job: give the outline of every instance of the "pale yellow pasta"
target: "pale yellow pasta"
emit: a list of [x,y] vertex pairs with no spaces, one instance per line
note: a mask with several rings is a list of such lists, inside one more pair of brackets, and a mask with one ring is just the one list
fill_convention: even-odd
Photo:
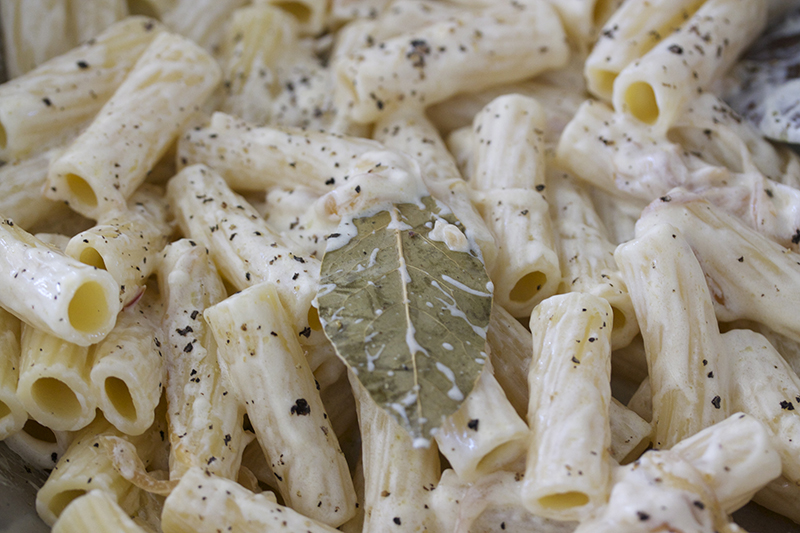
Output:
[[612,307],[612,348],[617,349],[626,346],[637,334],[639,329],[630,295],[614,260],[615,245],[610,242],[605,228],[594,209],[590,196],[577,181],[567,174],[553,171],[548,181],[551,215],[555,231],[561,276],[559,292],[586,292],[605,299]]
[[455,94],[469,90],[479,90],[493,84],[521,80],[565,64],[569,54],[560,20],[552,7],[543,1],[518,4],[501,2],[482,11],[466,10],[458,16],[382,41],[371,48],[359,50],[333,64],[337,78],[337,97],[340,107],[347,107],[349,116],[356,122],[367,123],[377,120],[383,114],[402,106],[424,107],[442,101]]
[[30,325],[70,342],[86,346],[103,338],[113,326],[120,306],[118,298],[119,287],[108,273],[78,262],[32,236],[9,220],[2,220],[0,226],[0,305]]
[[119,430],[128,435],[140,435],[152,425],[155,415],[155,410],[161,398],[165,376],[164,359],[159,346],[159,337],[164,338],[160,326],[163,310],[162,302],[154,289],[150,289],[139,301],[123,309],[119,316],[115,327],[104,340],[94,347],[90,376],[92,391],[106,419]]
[[274,5],[291,14],[297,20],[299,32],[304,35],[316,36],[323,30],[328,22],[329,0],[256,0],[256,4]]
[[613,14],[605,24],[585,63],[585,73],[590,93],[611,102],[614,82],[618,74],[627,66],[638,59],[691,18],[691,17],[706,0],[655,0],[646,2],[629,1],[624,3]]
[[222,110],[255,125],[264,125],[270,117],[271,104],[279,89],[278,69],[285,59],[286,51],[297,45],[297,27],[293,18],[280,9],[263,3],[236,9],[231,15],[221,47],[224,87],[224,98],[220,106]]
[[386,7],[392,0],[331,0],[331,16],[336,20],[345,20],[363,18],[378,13]]
[[753,501],[766,508],[790,519],[796,523],[800,523],[800,509],[797,505],[797,502],[800,497],[800,485],[796,482],[790,482],[785,477],[780,476],[768,484],[754,495]]
[[311,324],[317,327],[316,310],[312,310],[311,301],[316,294],[319,275],[320,261],[313,257],[295,255],[289,245],[284,243],[242,197],[231,191],[220,175],[203,165],[194,165],[184,169],[168,183],[168,196],[184,235],[209,248],[211,256],[223,277],[239,290],[260,282],[269,281],[275,285],[292,323],[299,333]]
[[668,223],[680,229],[694,252],[707,280],[715,311],[721,321],[729,322],[739,319],[748,319],[764,324],[773,330],[796,341],[800,340],[800,326],[793,315],[800,297],[800,256],[761,235],[703,199],[681,190],[674,190],[665,200],[654,203],[636,227]]
[[244,407],[266,456],[270,459],[280,493],[288,506],[317,521],[336,527],[350,519],[355,512],[355,493],[347,465],[322,402],[311,370],[306,362],[293,325],[283,308],[275,287],[267,282],[249,288],[207,309],[204,315],[217,342],[220,363],[230,378],[232,392]]
[[131,17],[111,26],[94,39],[39,66],[26,74],[0,85],[0,159],[9,160],[21,158],[43,149],[59,145],[75,136],[96,114],[119,86],[144,50],[157,35],[163,31],[163,27],[154,20],[142,17]]
[[653,415],[653,406],[652,391],[649,377],[646,377],[639,385],[629,401],[627,406],[642,418],[647,421],[652,421]]
[[0,441],[22,429],[28,418],[27,412],[16,395],[19,372],[20,352],[20,324],[17,318],[0,308]]
[[76,345],[25,324],[22,329],[21,340],[20,374],[17,389],[17,396],[27,411],[37,422],[56,430],[78,430],[89,424],[95,417],[97,399],[92,389],[89,377],[90,366],[89,347]]
[[526,451],[529,433],[528,426],[516,412],[492,373],[491,366],[487,364],[480,377],[460,408],[446,419],[436,432],[435,437],[439,450],[446,458],[461,480],[470,482],[502,469],[522,456]]
[[59,431],[54,431],[40,424],[33,419],[28,419],[24,424],[21,430],[7,437],[3,441],[8,447],[28,464],[37,468],[45,470],[52,469],[67,449],[74,438],[75,432]]
[[[173,0],[169,2],[158,0],[158,9],[160,13],[160,19],[167,27],[191,40],[210,52],[218,45],[222,37],[223,25],[219,22],[225,19],[225,14],[246,4],[246,0]],[[153,4],[153,0],[144,0]]]
[[625,406],[616,399],[612,397],[609,412],[609,419],[611,435],[609,454],[614,460],[621,464],[628,464],[636,459],[643,453],[650,443],[652,425],[631,409]]
[[274,185],[292,186],[303,185],[323,194],[342,182],[356,159],[368,151],[380,149],[381,144],[365,139],[338,136],[315,131],[266,127],[257,128],[224,113],[213,113],[209,127],[187,132],[178,142],[178,159],[182,167],[199,163],[210,166],[223,177],[231,188],[237,191],[263,191]]
[[506,396],[520,416],[525,417],[528,409],[528,385],[527,378],[532,346],[530,333],[520,322],[504,309],[497,305],[493,305],[487,335],[487,341],[495,378],[501,386]]
[[422,112],[411,110],[399,110],[380,119],[375,125],[373,137],[390,148],[406,152],[416,159],[421,166],[422,176],[426,186],[433,196],[447,206],[465,227],[465,234],[475,240],[481,250],[486,269],[490,272],[497,260],[497,245],[491,231],[471,201],[469,188],[460,174],[453,158],[433,125]]
[[769,439],[781,458],[783,476],[792,482],[800,482],[800,405],[800,379],[791,369],[781,356],[763,336],[750,330],[732,330],[723,335],[725,346],[731,356],[733,373],[733,399],[734,409],[746,412],[764,424],[768,429]]
[[598,297],[582,293],[569,293],[546,299],[534,309],[530,321],[533,343],[533,354],[528,376],[530,391],[528,420],[531,431],[522,496],[526,508],[532,513],[558,520],[577,520],[586,518],[588,514],[607,500],[611,483],[610,459],[608,452],[611,436],[609,421],[610,400],[611,308],[606,301]]
[[703,272],[688,243],[679,230],[668,224],[658,224],[646,229],[637,227],[637,235],[635,239],[618,247],[614,255],[632,299],[645,346],[652,392],[654,435],[654,447],[667,450],[681,440],[726,418],[730,410],[730,370],[720,336],[711,296]]
[[50,167],[46,191],[47,197],[68,202],[72,209],[97,220],[125,208],[127,201],[173,142],[198,106],[204,102],[221,79],[220,68],[211,56],[192,42],[176,34],[160,33],[149,45],[124,81],[100,111],[95,119]]
[[590,49],[592,45],[597,46],[595,42],[600,29],[610,16],[623,4],[623,0],[550,0],[560,15],[569,39],[582,50]]
[[187,471],[178,485],[165,502],[161,525],[164,533],[214,533],[229,529],[244,533],[268,533],[282,531],[294,531],[308,533],[334,533],[336,530],[302,515],[290,508],[276,503],[269,492],[254,494],[235,482],[217,476],[196,467]]
[[127,210],[107,219],[102,219],[99,224],[90,229],[77,234],[70,241],[64,253],[81,262],[109,272],[120,287],[120,302],[124,307],[142,294],[144,284],[157,265],[159,255],[172,233],[172,228],[167,219],[167,203],[161,188],[145,185],[134,193],[128,202]]
[[44,185],[50,161],[60,153],[60,149],[54,149],[20,161],[11,162],[0,167],[0,214],[27,230],[41,221],[45,220],[54,212],[62,212],[65,208],[57,202],[44,197],[41,190]]
[[160,348],[164,356],[167,374],[166,391],[170,449],[169,469],[171,480],[179,479],[192,467],[199,466],[228,479],[235,479],[238,474],[242,453],[246,444],[243,427],[244,410],[239,406],[230,389],[229,380],[220,370],[216,342],[203,316],[205,309],[223,300],[227,293],[204,245],[183,239],[169,245],[165,250],[158,271],[159,287],[165,307],[165,314],[162,324],[164,335]]
[[741,53],[765,28],[767,20],[767,0],[708,0],[699,7],[696,13],[683,24],[680,31],[670,34],[638,60],[625,67],[614,80],[612,100],[616,111],[626,113],[647,124],[654,124],[657,130],[664,132],[672,125],[687,103],[699,93],[705,90],[734,64]]
[[17,77],[33,69],[42,63],[69,50],[76,42],[70,30],[69,18],[70,14],[69,2],[65,0],[3,0],[0,4],[0,18],[4,43],[3,56],[9,77]]
[[437,521],[428,503],[428,492],[436,486],[440,471],[438,448],[432,444],[427,447],[415,447],[411,437],[388,413],[377,405],[351,372],[350,379],[356,401],[362,440],[362,455],[364,478],[364,500],[360,503],[364,508],[363,533],[377,533],[391,530],[399,526],[408,531],[421,531],[432,528]]
[[52,533],[83,533],[89,531],[99,533],[103,532],[114,533],[148,533],[145,529],[136,524],[112,497],[101,490],[95,489],[76,499],[66,507],[52,528]]

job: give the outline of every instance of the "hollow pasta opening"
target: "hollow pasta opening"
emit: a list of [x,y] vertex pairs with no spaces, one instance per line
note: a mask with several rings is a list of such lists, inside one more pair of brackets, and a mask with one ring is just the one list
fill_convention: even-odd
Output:
[[88,265],[93,266],[99,269],[106,270],[106,266],[104,261],[101,255],[95,248],[91,247],[87,247],[80,253],[79,260],[83,263]]
[[277,2],[273,4],[290,13],[302,24],[309,22],[312,14],[311,10],[304,2],[296,2],[289,1],[285,2]]
[[544,508],[558,510],[579,507],[586,505],[589,501],[589,497],[584,493],[577,491],[570,491],[566,492],[553,494],[539,498],[538,503]]
[[520,454],[522,450],[519,441],[511,441],[502,444],[491,451],[480,460],[476,468],[477,472],[481,473],[486,472],[492,472],[516,459]]
[[70,173],[65,176],[65,180],[68,187],[73,196],[80,202],[90,207],[97,207],[97,198],[94,191],[88,182],[81,177],[72,173]]
[[2,419],[11,414],[11,410],[5,402],[1,401],[0,402],[0,419]]
[[613,92],[613,86],[618,74],[615,72],[603,70],[596,70],[594,74],[596,82],[596,89],[601,94],[610,96]]
[[109,310],[105,292],[99,282],[91,281],[80,286],[75,292],[70,302],[68,310],[68,317],[71,325],[77,330],[82,332],[91,333],[97,331],[105,325],[107,321]]
[[106,396],[114,408],[121,416],[127,420],[132,421],[136,420],[137,414],[133,399],[128,386],[124,381],[116,377],[111,376],[106,379],[104,383],[104,387]]
[[67,385],[63,382],[57,379],[49,377],[40,378],[34,382],[31,388],[32,398],[39,408],[46,412],[50,413],[59,418],[71,420],[78,418],[81,414],[81,405],[74,391]]
[[1,121],[0,123],[0,149],[5,149],[7,145],[7,136],[6,131]]
[[547,281],[547,277],[543,272],[535,271],[527,274],[520,278],[510,292],[509,295],[510,300],[516,302],[527,302],[537,294]]
[[645,82],[633,82],[628,88],[625,94],[625,102],[630,112],[634,117],[643,122],[649,124],[654,124],[658,119],[660,112],[654,91],[651,85]]
[[30,419],[23,425],[23,431],[38,441],[51,444],[57,443],[56,435],[52,430],[32,419]]
[[616,331],[620,330],[626,326],[627,320],[626,316],[622,311],[615,307],[611,305],[612,315],[612,331]]
[[81,489],[73,489],[60,492],[53,496],[48,506],[51,511],[57,518],[71,502],[80,497],[86,494],[86,491]]

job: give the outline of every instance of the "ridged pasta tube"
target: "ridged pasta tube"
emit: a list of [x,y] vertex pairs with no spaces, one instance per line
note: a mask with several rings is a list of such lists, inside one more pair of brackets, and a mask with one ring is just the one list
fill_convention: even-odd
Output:
[[513,316],[500,306],[495,304],[492,308],[487,336],[487,341],[495,378],[502,388],[506,396],[520,416],[525,418],[528,407],[528,385],[527,378],[529,364],[532,352],[532,342],[530,332]]
[[0,305],[30,325],[70,342],[85,346],[99,341],[113,328],[120,305],[118,297],[119,287],[110,274],[97,268],[80,263],[34,237],[9,220],[0,220]]
[[614,260],[615,245],[610,242],[605,227],[595,211],[589,194],[568,174],[553,172],[549,178],[551,214],[555,231],[562,277],[559,292],[585,292],[604,298],[611,306],[613,314],[612,348],[617,349],[626,346],[638,333],[639,329],[630,295]]
[[528,441],[529,430],[527,425],[511,405],[487,364],[473,389],[456,412],[446,419],[436,432],[435,437],[440,451],[446,458],[460,479],[469,482],[501,469],[514,461],[525,453]]
[[208,246],[212,258],[223,276],[239,290],[263,281],[269,281],[275,285],[287,312],[298,333],[311,323],[316,310],[312,311],[311,302],[317,291],[320,263],[316,258],[297,255],[274,233],[255,210],[240,196],[232,191],[219,174],[203,165],[194,165],[184,169],[168,183],[168,196],[183,234]]
[[229,382],[219,366],[216,342],[203,316],[203,311],[226,298],[226,291],[205,247],[184,239],[171,244],[165,249],[158,271],[160,293],[166,307],[162,326],[165,337],[161,347],[167,371],[166,393],[170,448],[170,480],[178,479],[193,466],[200,466],[211,472],[230,479],[236,479],[246,441],[243,428],[243,412],[230,390]]
[[33,419],[28,419],[24,424],[21,430],[4,439],[4,443],[27,463],[39,469],[48,470],[53,468],[72,442],[75,432],[55,431],[40,424]]
[[131,435],[140,435],[152,425],[155,415],[155,410],[161,398],[165,373],[163,356],[159,347],[159,337],[164,338],[160,327],[163,307],[159,297],[151,289],[138,302],[124,309],[120,314],[115,327],[104,340],[94,347],[90,378],[93,393],[106,419],[124,434]]
[[167,243],[173,229],[167,221],[167,202],[160,188],[144,184],[129,200],[127,210],[108,219],[101,220],[99,224],[72,237],[65,250],[66,254],[81,262],[109,272],[120,287],[120,302],[124,306],[140,296],[142,287],[157,265],[159,254]]
[[160,18],[168,28],[186,37],[206,50],[212,52],[221,40],[223,27],[220,21],[225,20],[228,13],[246,4],[246,0],[174,0],[170,1],[160,0],[145,0],[151,3],[159,3]]
[[614,255],[632,299],[645,345],[653,401],[654,447],[667,450],[681,440],[726,418],[730,410],[730,370],[724,351],[710,294],[702,270],[688,243],[679,230],[668,224],[659,224],[646,229],[637,227],[637,235],[635,239],[618,247]]
[[800,507],[796,504],[800,498],[800,484],[788,480],[782,476],[780,476],[768,484],[754,495],[753,501],[766,508],[790,519],[796,523],[800,523]]
[[136,524],[112,497],[100,490],[93,490],[76,499],[66,507],[54,525],[52,531],[54,533],[83,533],[90,531],[97,533],[146,533],[145,529]]
[[608,498],[611,481],[610,459],[608,452],[611,436],[609,421],[610,400],[611,308],[605,300],[586,293],[569,293],[548,298],[534,309],[530,321],[533,343],[533,354],[528,376],[530,391],[528,418],[531,433],[522,496],[525,507],[534,514],[560,520],[582,519]]
[[356,497],[347,464],[321,400],[315,380],[298,341],[298,334],[283,308],[275,287],[269,283],[260,283],[206,309],[204,316],[216,340],[221,365],[230,378],[232,391],[245,409],[266,456],[270,459],[281,496],[288,506],[317,521],[336,527],[350,519],[355,513]]
[[637,226],[647,226],[663,223],[669,223],[680,229],[694,252],[706,277],[717,316],[720,321],[731,322],[738,319],[748,319],[764,324],[773,330],[800,342],[800,325],[796,319],[794,310],[800,306],[800,255],[786,249],[756,232],[701,198],[678,189],[670,192],[669,196],[652,204]]
[[611,437],[609,452],[612,458],[622,465],[627,464],[638,458],[650,443],[650,439],[652,431],[652,425],[637,414],[614,398],[610,402],[609,418]]
[[97,401],[89,379],[90,365],[89,347],[73,344],[25,324],[22,329],[21,342],[20,374],[17,389],[17,396],[32,418],[43,425],[56,430],[78,430],[86,426],[95,418]]
[[340,59],[333,65],[337,78],[337,98],[355,122],[368,123],[401,106],[424,107],[444,100],[460,92],[480,90],[490,85],[520,80],[566,64],[569,53],[562,24],[555,10],[546,2],[501,2],[483,10],[465,10],[460,15],[393,37]]
[[20,323],[17,318],[0,308],[0,441],[22,429],[28,418],[27,412],[17,397],[17,386],[19,374],[20,352]]
[[157,21],[143,17],[131,17],[111,26],[94,39],[37,67],[33,70],[0,86],[0,159],[7,160],[19,159],[33,152],[60,144],[76,134],[101,108],[123,81],[147,46],[164,29]]
[[68,202],[72,209],[96,220],[125,209],[127,200],[143,182],[150,171],[177,137],[196,109],[211,93],[221,79],[220,68],[211,56],[188,39],[175,34],[161,33],[148,46],[124,81],[100,111],[95,119],[50,167],[46,191],[47,197]]
[[615,110],[628,114],[645,123],[654,125],[658,131],[666,132],[689,101],[706,89],[734,64],[740,55],[767,25],[767,0],[708,0],[699,7],[696,13],[681,26],[681,31],[672,33],[639,59],[623,69],[613,84],[613,102]]
[[307,36],[316,36],[322,32],[328,22],[329,8],[329,0],[256,0],[256,2],[279,7],[290,14],[296,19],[300,33]]
[[59,155],[61,150],[57,148],[19,161],[11,162],[0,167],[0,212],[4,216],[28,231],[33,226],[67,207],[44,197],[41,190],[45,182],[50,161]]
[[214,475],[200,468],[195,467],[187,471],[181,481],[165,501],[161,525],[164,533],[213,533],[230,530],[245,533],[259,533],[282,530],[309,533],[335,533],[335,529],[315,521],[290,508],[276,503],[272,494],[268,492],[254,494],[237,483]]

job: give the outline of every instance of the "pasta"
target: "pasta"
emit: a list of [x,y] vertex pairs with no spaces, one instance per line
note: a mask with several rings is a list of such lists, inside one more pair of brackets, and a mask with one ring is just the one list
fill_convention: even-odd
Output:
[[[737,510],[754,500],[792,520],[800,520],[800,326],[797,318],[800,253],[800,155],[768,141],[715,94],[724,75],[767,23],[787,15],[796,1],[740,0],[0,0],[9,81],[0,85],[0,440],[30,466],[51,472],[37,495],[36,512],[55,531],[205,532],[246,531],[489,533],[498,531],[743,533]],[[443,302],[439,280],[473,297]]]

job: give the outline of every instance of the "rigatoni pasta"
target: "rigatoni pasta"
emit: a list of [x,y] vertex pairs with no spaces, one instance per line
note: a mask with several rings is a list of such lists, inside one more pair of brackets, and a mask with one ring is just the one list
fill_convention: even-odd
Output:
[[21,430],[28,418],[27,412],[16,395],[19,372],[20,352],[20,324],[17,318],[0,308],[0,441]]

